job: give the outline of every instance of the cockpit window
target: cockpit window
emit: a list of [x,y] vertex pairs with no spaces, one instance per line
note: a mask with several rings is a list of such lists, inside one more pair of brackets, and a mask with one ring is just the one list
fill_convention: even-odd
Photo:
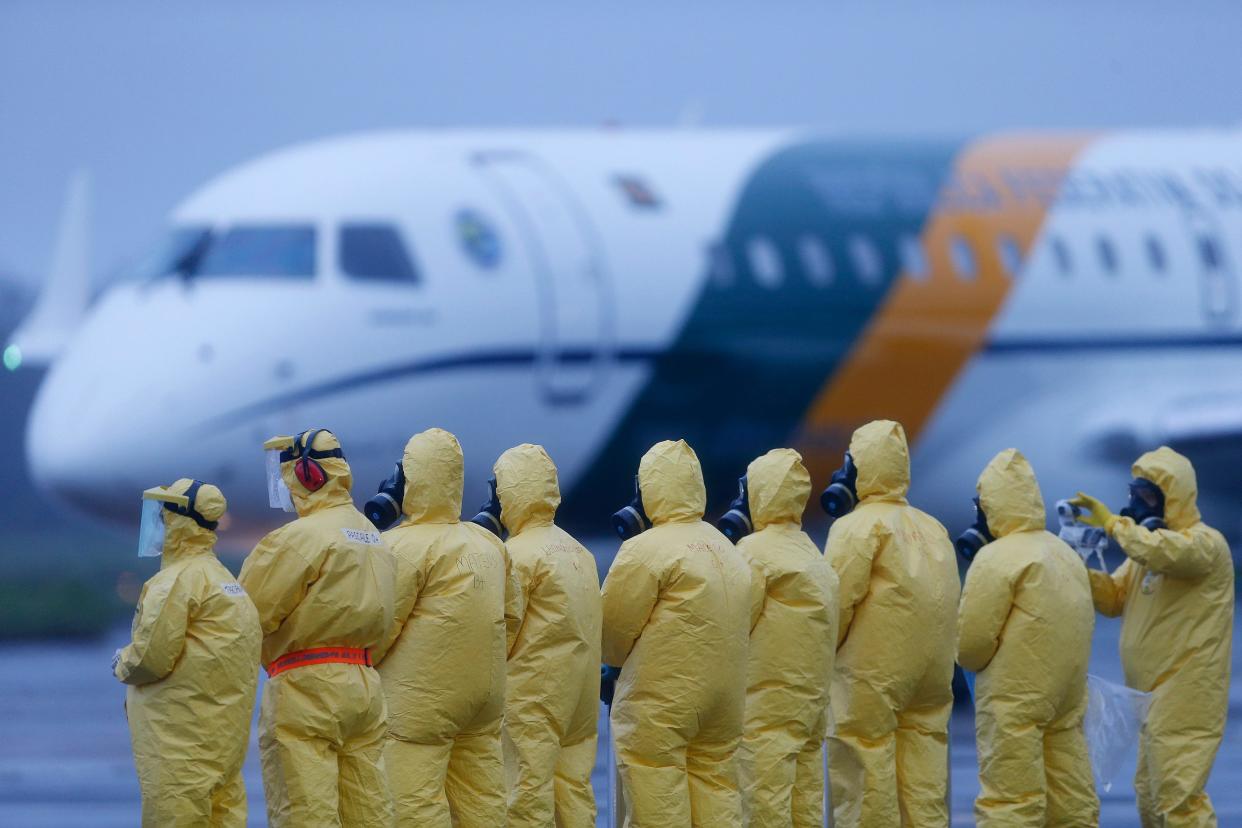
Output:
[[290,278],[312,278],[315,274],[315,229],[312,225],[292,224],[253,225],[242,224],[232,226],[213,235],[192,271],[186,274],[192,277],[263,276]]
[[193,271],[210,235],[209,228],[198,226],[178,226],[171,229],[159,243],[154,250],[138,263],[132,275],[138,281],[147,282],[163,276],[177,274],[186,275]]
[[418,283],[418,277],[396,226],[380,223],[348,223],[341,226],[339,239],[338,254],[340,270],[349,277],[360,280],[412,283]]
[[205,226],[183,225],[171,228],[155,249],[135,269],[133,277],[142,282],[169,276],[191,279],[236,276],[260,276],[309,279],[315,276],[315,228],[311,225],[292,224],[260,225],[241,224],[217,230]]

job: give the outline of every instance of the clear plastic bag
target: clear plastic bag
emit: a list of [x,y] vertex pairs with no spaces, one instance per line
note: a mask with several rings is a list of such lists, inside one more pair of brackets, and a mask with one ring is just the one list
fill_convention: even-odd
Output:
[[1088,675],[1088,702],[1084,725],[1084,729],[1097,789],[1105,793],[1111,790],[1114,778],[1130,752],[1136,744],[1150,706],[1151,694],[1107,681],[1095,675]]

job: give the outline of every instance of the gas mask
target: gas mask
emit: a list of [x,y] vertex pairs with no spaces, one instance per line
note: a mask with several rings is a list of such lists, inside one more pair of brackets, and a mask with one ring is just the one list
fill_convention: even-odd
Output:
[[719,531],[735,544],[753,531],[748,495],[748,477],[744,475],[738,480],[739,492],[736,498],[730,503],[727,511],[718,521],[716,525]]
[[1137,524],[1151,531],[1167,527],[1164,519],[1165,499],[1162,490],[1151,481],[1141,478],[1136,478],[1130,482],[1128,505],[1120,511],[1120,515],[1131,518]]
[[965,560],[971,561],[982,547],[995,540],[988,526],[986,516],[977,495],[973,500],[976,512],[976,518],[974,524],[963,532],[955,542],[955,549]]
[[630,504],[613,514],[611,519],[613,528],[620,539],[624,541],[636,536],[651,527],[651,522],[644,510],[641,492],[637,475],[635,475],[635,494]]
[[400,519],[405,489],[405,478],[402,464],[396,462],[394,472],[379,485],[378,493],[367,501],[364,506],[364,515],[381,531],[390,527]]
[[489,498],[480,508],[479,512],[471,518],[470,522],[483,527],[503,540],[507,538],[507,531],[503,524],[501,514],[501,506],[498,496],[496,479],[493,475],[488,482],[489,488]]
[[832,474],[829,484],[820,497],[821,506],[830,517],[837,519],[849,513],[856,506],[858,499],[856,486],[858,472],[851,454],[847,450],[842,467]]

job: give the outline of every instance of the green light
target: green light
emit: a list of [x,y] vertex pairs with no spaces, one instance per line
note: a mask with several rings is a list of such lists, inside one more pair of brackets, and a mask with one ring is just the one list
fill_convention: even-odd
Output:
[[4,349],[3,356],[3,365],[11,372],[15,372],[20,366],[22,362],[22,354],[20,348],[17,344],[10,344]]

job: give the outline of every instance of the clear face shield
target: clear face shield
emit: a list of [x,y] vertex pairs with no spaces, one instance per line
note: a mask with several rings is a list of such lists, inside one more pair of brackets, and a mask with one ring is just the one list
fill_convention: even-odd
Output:
[[274,509],[280,509],[286,512],[294,512],[295,509],[290,491],[281,474],[281,456],[283,452],[294,446],[295,438],[291,436],[279,436],[270,439],[263,444],[266,456],[267,484],[269,499],[269,506]]
[[165,539],[164,504],[169,503],[185,508],[190,504],[186,495],[173,494],[160,486],[144,491],[138,544],[138,557],[160,557],[163,553]]

